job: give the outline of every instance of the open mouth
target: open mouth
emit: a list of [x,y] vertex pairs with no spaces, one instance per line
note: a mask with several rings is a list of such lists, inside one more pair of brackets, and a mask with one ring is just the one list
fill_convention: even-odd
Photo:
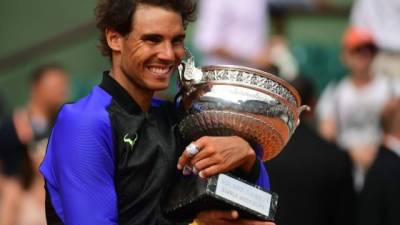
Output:
[[147,66],[147,68],[151,73],[160,78],[163,78],[170,75],[173,68],[173,66],[171,65],[149,65],[151,66]]

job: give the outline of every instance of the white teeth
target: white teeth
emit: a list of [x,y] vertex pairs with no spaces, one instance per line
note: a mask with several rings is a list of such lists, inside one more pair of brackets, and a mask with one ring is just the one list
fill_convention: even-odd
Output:
[[170,68],[168,67],[149,67],[149,70],[154,73],[159,74],[164,74],[169,72]]

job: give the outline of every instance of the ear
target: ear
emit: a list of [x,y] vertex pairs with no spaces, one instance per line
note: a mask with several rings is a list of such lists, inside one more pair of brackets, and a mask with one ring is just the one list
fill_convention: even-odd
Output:
[[116,31],[112,29],[107,28],[105,31],[106,38],[108,45],[113,51],[120,52],[122,47],[122,44],[123,36]]

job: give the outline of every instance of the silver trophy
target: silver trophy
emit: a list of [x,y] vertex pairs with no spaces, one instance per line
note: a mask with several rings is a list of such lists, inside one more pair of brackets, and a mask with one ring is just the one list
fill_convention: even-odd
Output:
[[[207,66],[200,68],[196,68],[191,54],[187,51],[188,59],[178,67],[179,77],[178,81],[182,92],[179,100],[185,112],[183,119],[179,123],[179,130],[185,140],[189,142],[194,141],[203,136],[223,136],[238,135],[245,139],[254,146],[258,146],[257,153],[264,161],[269,160],[276,156],[284,147],[300,122],[299,117],[300,113],[308,108],[308,106],[300,106],[300,98],[298,92],[287,82],[271,74],[255,69],[239,66],[227,65]],[[198,211],[208,209],[238,209],[240,215],[256,219],[273,221],[277,202],[277,195],[266,191],[241,179],[228,174],[221,174],[204,180],[195,177],[181,178],[173,188],[169,197],[165,211],[167,216],[175,220],[185,220],[193,218]]]

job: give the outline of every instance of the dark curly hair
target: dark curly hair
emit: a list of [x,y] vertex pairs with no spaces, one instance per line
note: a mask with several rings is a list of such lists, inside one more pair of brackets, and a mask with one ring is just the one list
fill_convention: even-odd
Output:
[[99,0],[98,4],[95,11],[96,17],[97,27],[100,31],[100,43],[99,47],[103,55],[111,57],[111,50],[107,42],[105,34],[105,30],[110,27],[122,35],[126,35],[131,32],[132,26],[132,19],[138,5],[142,4],[161,7],[172,10],[181,14],[184,26],[186,29],[187,24],[195,20],[195,14],[197,2],[196,0]]

